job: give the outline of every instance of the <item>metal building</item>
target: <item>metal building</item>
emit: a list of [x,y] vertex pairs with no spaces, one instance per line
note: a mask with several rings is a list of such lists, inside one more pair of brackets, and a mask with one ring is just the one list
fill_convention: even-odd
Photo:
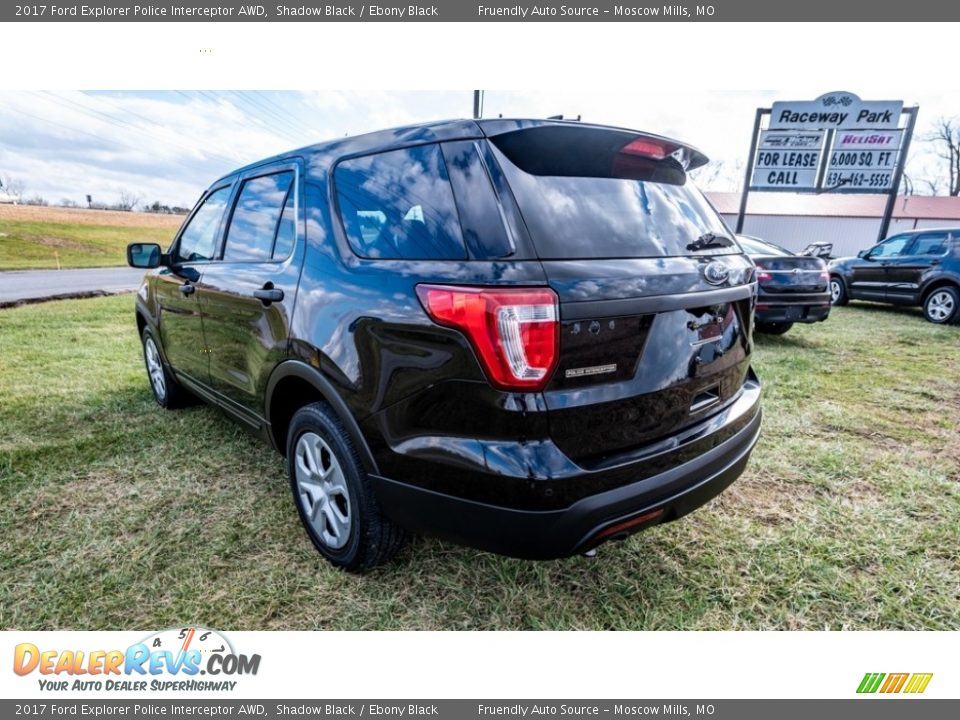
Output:
[[[851,256],[875,244],[887,197],[877,195],[799,195],[780,193],[751,193],[744,224],[744,233],[772,241],[790,250],[799,251],[812,242],[833,242],[833,256]],[[888,235],[904,230],[927,227],[960,226],[960,197],[901,196],[897,198]],[[731,227],[735,227],[740,197],[738,193],[706,192],[707,196]]]

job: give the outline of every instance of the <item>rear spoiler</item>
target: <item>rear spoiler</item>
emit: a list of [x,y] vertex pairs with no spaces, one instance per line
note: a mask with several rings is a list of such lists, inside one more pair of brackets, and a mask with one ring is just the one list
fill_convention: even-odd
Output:
[[[610,154],[628,154],[656,161],[672,159],[687,173],[708,163],[709,158],[691,145],[663,136],[622,128],[571,121],[531,119],[491,119],[476,121],[485,136],[493,140],[499,148],[523,146],[532,151],[539,151],[544,155],[553,155],[561,148],[577,148],[586,149],[595,155]],[[587,159],[581,156],[577,158],[581,163]]]

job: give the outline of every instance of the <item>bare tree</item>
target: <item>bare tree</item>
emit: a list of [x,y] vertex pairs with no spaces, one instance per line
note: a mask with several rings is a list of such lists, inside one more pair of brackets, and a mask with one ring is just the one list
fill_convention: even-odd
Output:
[[[960,117],[951,118],[941,117],[935,122],[933,131],[926,135],[923,140],[931,144],[935,155],[947,163],[947,194],[951,196],[960,196]],[[936,182],[939,188],[939,178]]]
[[121,210],[130,212],[140,203],[140,197],[128,191],[120,191],[120,199],[115,208]]
[[724,160],[716,160],[691,172],[691,175],[699,186],[704,189],[716,189],[718,184],[726,180],[726,165]]
[[0,184],[0,188],[8,195],[14,198],[18,202],[20,202],[26,187],[25,183],[19,179],[8,175],[4,175]]
[[918,179],[918,185],[924,189],[920,194],[935,196],[942,194],[943,187],[942,178],[935,176],[933,177],[923,177]]

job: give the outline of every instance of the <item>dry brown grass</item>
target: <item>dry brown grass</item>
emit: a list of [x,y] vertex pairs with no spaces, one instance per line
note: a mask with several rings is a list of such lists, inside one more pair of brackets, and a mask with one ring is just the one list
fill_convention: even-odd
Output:
[[75,208],[41,207],[18,205],[0,205],[0,220],[72,224],[93,225],[106,225],[118,227],[165,228],[176,230],[183,220],[183,216],[107,210],[94,210]]

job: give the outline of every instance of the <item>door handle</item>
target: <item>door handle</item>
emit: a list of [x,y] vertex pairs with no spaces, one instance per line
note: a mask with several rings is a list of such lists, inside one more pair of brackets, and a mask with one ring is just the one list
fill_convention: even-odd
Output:
[[188,296],[194,293],[196,288],[188,282],[179,286],[179,289],[182,295]]
[[263,288],[255,290],[254,289],[253,296],[259,299],[265,306],[269,306],[272,302],[279,302],[283,300],[284,296],[283,290],[272,286],[272,283],[267,283]]
[[929,264],[932,266],[938,265],[942,262],[938,259],[934,259],[929,262]]

